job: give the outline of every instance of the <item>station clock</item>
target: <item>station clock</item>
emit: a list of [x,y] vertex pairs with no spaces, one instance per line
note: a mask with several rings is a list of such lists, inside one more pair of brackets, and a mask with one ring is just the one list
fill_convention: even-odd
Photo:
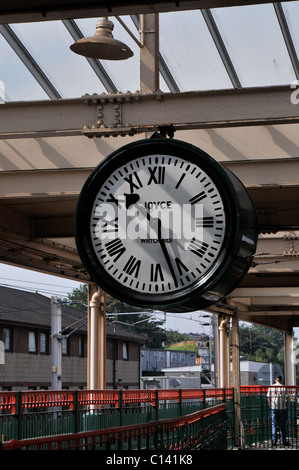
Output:
[[131,305],[174,312],[192,311],[206,308],[224,298],[237,286],[248,270],[256,247],[257,237],[255,209],[247,190],[234,174],[199,148],[175,139],[153,138],[138,141],[122,147],[103,160],[90,175],[81,191],[76,210],[75,235],[79,254],[91,280],[113,296]]

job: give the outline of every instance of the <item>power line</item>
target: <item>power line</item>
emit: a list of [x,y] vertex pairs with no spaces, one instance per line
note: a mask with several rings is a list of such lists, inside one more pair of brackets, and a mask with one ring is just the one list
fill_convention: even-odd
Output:
[[66,287],[68,286],[63,286],[55,284],[51,284],[48,282],[41,282],[29,281],[17,279],[13,279],[5,277],[0,277],[0,279],[4,279],[8,281],[12,281],[28,283],[35,284],[46,285],[56,287]]
[[[56,295],[59,289],[63,289],[63,292],[60,292],[60,295],[64,295],[66,297],[71,290],[73,290],[71,287],[50,285],[45,283],[37,283],[32,281],[19,281],[21,282],[27,282],[35,285],[34,286],[34,287],[25,286],[21,284],[0,283],[0,286],[18,289],[25,291],[55,295]],[[49,285],[49,287],[53,287],[53,289],[37,288],[38,285]],[[16,280],[15,280],[10,280],[13,281],[20,282]]]
[[[21,285],[16,285],[5,283],[0,283],[0,286],[20,289],[25,291],[34,292],[39,294],[58,295],[67,298],[69,293],[71,289],[70,287],[53,284],[46,283],[42,282],[37,282],[22,280],[12,279],[0,277],[0,279],[4,279],[8,281],[11,281],[29,284],[34,284],[34,287],[32,287]],[[128,315],[139,315],[146,314],[150,315],[150,319],[156,318],[158,320],[160,319],[159,316],[163,315],[164,319],[164,322],[166,322],[166,314],[168,318],[178,319],[178,315],[167,312],[161,311],[151,311],[153,310],[145,312],[123,312],[107,313],[107,321],[109,316]],[[190,317],[180,314],[180,319],[196,322],[202,327],[206,326],[201,324],[200,313],[198,312],[199,318],[194,318]],[[26,311],[34,310],[36,309],[16,308],[12,306],[7,307],[3,306],[0,306],[1,309],[5,309],[9,311],[17,311],[15,310]],[[70,304],[86,302],[86,299],[73,301],[69,299],[65,301],[66,304]],[[39,286],[46,286],[53,287],[53,290],[40,288],[42,289],[36,288]],[[107,309],[109,312],[109,307],[113,305],[119,301],[117,300],[111,303],[113,304],[107,305]],[[63,289],[65,293],[58,293],[56,289]],[[186,315],[190,315],[194,312],[186,312]]]

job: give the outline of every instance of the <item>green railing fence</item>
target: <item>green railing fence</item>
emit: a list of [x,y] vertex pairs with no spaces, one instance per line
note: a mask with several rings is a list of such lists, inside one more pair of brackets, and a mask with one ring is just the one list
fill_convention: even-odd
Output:
[[[2,444],[14,440],[20,441],[50,436],[62,436],[102,431],[121,427],[125,430],[141,427],[147,424],[189,416],[200,411],[209,409],[220,404],[225,404],[225,438],[216,444],[221,448],[224,439],[226,449],[232,449],[235,445],[235,412],[234,389],[225,389],[117,390],[102,390],[94,391],[84,390],[0,392],[0,431]],[[237,444],[243,447],[271,447],[271,423],[270,410],[267,400],[267,387],[250,386],[241,388],[241,419],[238,425],[240,437]],[[298,396],[298,387],[286,387],[290,398],[287,425],[288,440],[292,448],[298,448],[297,404]],[[211,426],[216,428],[220,425],[206,423],[201,432],[204,436],[209,428],[210,435],[214,435]],[[186,433],[193,429],[188,425],[184,431]],[[200,417],[197,426],[205,422]],[[219,428],[223,434],[223,424]],[[220,422],[224,422],[222,415]]]
[[233,395],[232,390],[219,389],[207,390],[188,389],[184,390],[108,390],[90,391],[86,390],[70,391],[44,391],[0,392],[0,431],[3,443],[11,439],[29,439],[44,436],[49,436],[104,429],[120,426],[126,426],[181,416],[210,407],[218,403],[232,402]]
[[[3,444],[4,450],[104,450],[112,451],[135,450],[147,450],[162,451],[167,450],[176,451],[205,450],[226,449],[226,405],[222,404],[192,413],[181,417],[164,419],[141,424],[116,427],[107,429],[33,439],[13,440]],[[187,455],[187,458],[193,457]]]
[[[241,404],[242,430],[243,439],[245,448],[268,448],[272,447],[272,427],[270,409],[268,402],[267,395],[269,387],[263,387],[250,386],[246,387],[241,387]],[[299,387],[295,386],[287,386],[285,387],[289,400],[287,411],[287,439],[290,447],[295,449],[299,448],[298,433],[298,413]],[[278,448],[282,446],[279,438],[277,445]]]

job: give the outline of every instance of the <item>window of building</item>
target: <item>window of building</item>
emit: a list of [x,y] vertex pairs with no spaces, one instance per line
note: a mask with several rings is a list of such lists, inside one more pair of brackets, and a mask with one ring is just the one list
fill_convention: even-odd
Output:
[[179,357],[180,362],[184,362],[185,360],[185,353],[181,353],[180,352]]
[[28,344],[28,351],[31,353],[37,353],[37,349],[36,332],[34,331],[29,331]]
[[84,336],[79,336],[79,357],[84,357]]
[[159,361],[164,361],[165,358],[164,353],[165,352],[159,352]]
[[123,343],[123,360],[128,360],[128,345],[127,343]]
[[5,364],[5,351],[4,344],[2,340],[0,340],[0,364]]
[[172,362],[177,360],[177,353],[173,352],[171,354],[171,360]]
[[41,332],[39,338],[39,350],[40,354],[48,354],[48,337],[47,333],[43,332]]
[[5,351],[12,351],[12,329],[10,328],[3,328],[3,339],[4,347]]
[[68,338],[64,337],[61,340],[61,345],[62,355],[67,356],[69,353],[69,343]]

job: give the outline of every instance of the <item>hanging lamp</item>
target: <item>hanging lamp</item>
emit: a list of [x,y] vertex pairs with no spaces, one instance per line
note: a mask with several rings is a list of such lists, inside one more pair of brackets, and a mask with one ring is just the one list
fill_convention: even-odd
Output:
[[132,50],[122,42],[114,39],[112,32],[115,25],[106,17],[104,17],[97,22],[95,34],[93,36],[80,39],[70,46],[70,49],[77,54],[87,57],[108,60],[122,60],[127,59],[133,56]]

